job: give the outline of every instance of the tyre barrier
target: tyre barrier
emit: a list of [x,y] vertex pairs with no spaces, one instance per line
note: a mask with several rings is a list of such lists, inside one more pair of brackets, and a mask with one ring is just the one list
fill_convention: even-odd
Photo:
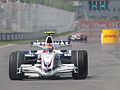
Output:
[[44,36],[39,33],[0,33],[0,40],[21,40],[30,39],[34,39],[43,37]]

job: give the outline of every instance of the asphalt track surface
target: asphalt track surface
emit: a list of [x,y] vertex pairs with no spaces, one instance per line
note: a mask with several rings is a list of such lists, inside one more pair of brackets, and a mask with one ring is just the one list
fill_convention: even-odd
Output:
[[77,49],[87,50],[89,57],[88,55],[89,63],[89,74],[86,80],[73,80],[70,76],[72,75],[64,75],[69,77],[63,77],[55,79],[25,79],[22,81],[13,81],[9,80],[8,71],[9,55],[12,51],[21,50],[29,50],[30,48],[26,45],[11,45],[4,47],[0,47],[0,90],[120,90],[120,44],[116,45],[101,45],[100,42],[96,42],[88,41],[87,43],[73,42],[72,43],[72,47],[70,48],[74,49],[79,50]]

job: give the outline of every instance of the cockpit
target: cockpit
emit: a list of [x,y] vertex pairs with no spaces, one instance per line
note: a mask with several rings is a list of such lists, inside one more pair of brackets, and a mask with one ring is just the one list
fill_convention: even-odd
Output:
[[51,36],[47,36],[46,41],[46,43],[53,43],[53,38]]
[[45,46],[43,48],[43,52],[45,53],[49,53],[53,52],[54,47],[53,46],[53,38],[51,36],[47,36],[45,43]]

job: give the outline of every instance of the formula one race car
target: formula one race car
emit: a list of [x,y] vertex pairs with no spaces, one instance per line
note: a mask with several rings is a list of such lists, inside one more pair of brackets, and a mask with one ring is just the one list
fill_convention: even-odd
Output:
[[87,35],[84,33],[77,32],[73,34],[69,36],[68,37],[68,41],[87,41]]
[[45,44],[43,45],[38,44],[38,46],[36,45],[34,45],[38,47],[42,48],[42,50],[38,50],[22,51],[17,51],[13,52],[10,54],[9,63],[9,76],[10,80],[22,80],[26,77],[34,76],[35,77],[37,76],[42,78],[42,77],[46,78],[58,76],[60,77],[61,72],[62,73],[66,73],[71,72],[72,74],[73,79],[86,79],[86,78],[88,74],[88,65],[87,52],[84,50],[57,50],[56,51],[55,46],[52,36],[49,34],[46,38]]

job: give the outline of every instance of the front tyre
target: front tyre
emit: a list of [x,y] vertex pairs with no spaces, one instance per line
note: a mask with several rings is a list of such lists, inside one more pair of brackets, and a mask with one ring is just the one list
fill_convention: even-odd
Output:
[[12,80],[23,80],[24,76],[24,73],[21,72],[20,74],[16,73],[18,72],[18,69],[21,65],[22,64],[24,63],[25,57],[23,52],[17,51],[16,52],[12,52],[10,55],[9,62],[9,78]]
[[87,52],[84,50],[80,50],[78,51],[72,51],[72,60],[74,64],[75,68],[76,66],[76,71],[78,72],[74,72],[73,70],[72,75],[73,79],[86,79],[88,74],[88,59]]

